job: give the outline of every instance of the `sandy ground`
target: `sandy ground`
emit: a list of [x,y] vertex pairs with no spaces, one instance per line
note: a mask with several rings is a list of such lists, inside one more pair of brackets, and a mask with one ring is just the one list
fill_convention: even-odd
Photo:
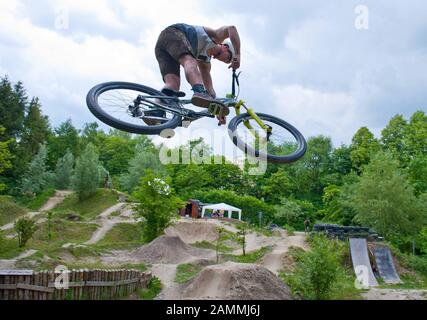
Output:
[[393,289],[380,289],[374,288],[363,294],[363,298],[366,300],[427,300],[427,290],[415,290]]
[[183,299],[236,300],[291,300],[291,294],[289,288],[275,275],[264,267],[257,265],[229,262],[219,265],[212,265],[205,268],[193,279],[183,286],[181,296]]
[[275,242],[275,245],[272,251],[264,256],[260,264],[274,273],[278,274],[280,270],[284,268],[284,258],[290,247],[299,247],[305,250],[309,249],[308,245],[305,241],[305,234],[302,232],[295,232],[295,235],[291,236],[287,236],[285,231],[281,231],[281,238]]

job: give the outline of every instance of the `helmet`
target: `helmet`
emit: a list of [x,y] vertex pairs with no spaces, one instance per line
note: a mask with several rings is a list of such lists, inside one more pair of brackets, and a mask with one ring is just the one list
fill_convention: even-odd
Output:
[[230,40],[225,40],[222,44],[228,47],[229,50],[231,54],[231,57],[230,62],[235,56],[235,50],[233,45]]

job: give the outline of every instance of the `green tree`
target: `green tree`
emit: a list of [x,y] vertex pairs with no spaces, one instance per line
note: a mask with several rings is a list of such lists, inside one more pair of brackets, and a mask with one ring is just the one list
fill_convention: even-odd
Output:
[[21,218],[15,222],[14,227],[17,234],[19,248],[23,248],[32,237],[37,229],[37,227],[34,221],[30,219],[26,218]]
[[8,140],[12,138],[15,140],[19,139],[22,133],[23,123],[28,102],[28,98],[24,88],[22,82],[18,82],[14,87],[7,77],[0,78],[0,122],[5,129],[5,140]]
[[330,241],[326,236],[320,235],[315,235],[310,242],[311,250],[302,254],[297,263],[294,274],[287,276],[286,282],[291,286],[293,292],[299,293],[303,298],[308,299],[322,300],[329,298],[340,273],[340,262],[342,251],[342,245],[337,241]]
[[146,170],[153,170],[151,171],[156,172],[161,176],[166,175],[166,170],[160,162],[157,154],[151,151],[146,150],[141,148],[141,151],[137,146],[135,156],[129,163],[128,172],[120,176],[119,180],[122,188],[126,191],[130,193],[139,185],[141,179],[144,175]]
[[177,214],[179,208],[185,207],[185,203],[175,196],[173,190],[170,186],[170,178],[157,177],[151,170],[147,170],[145,175],[141,180],[140,186],[134,191],[133,196],[138,203],[137,209],[138,213],[143,219],[142,225],[144,242],[150,242],[160,235],[161,235],[165,228],[167,228],[175,214]]
[[422,111],[417,111],[411,116],[405,135],[405,143],[407,147],[410,159],[419,154],[427,154],[427,115]]
[[274,222],[278,224],[283,226],[285,225],[289,226],[296,227],[296,223],[300,220],[304,220],[304,213],[300,205],[299,205],[294,201],[290,199],[283,198],[280,205],[276,207],[276,211],[274,215]]
[[370,159],[379,151],[380,147],[379,142],[375,139],[374,135],[370,132],[368,128],[362,127],[357,131],[352,140],[350,157],[352,162],[353,167],[359,174],[362,170],[362,167],[370,162]]
[[408,181],[399,168],[399,163],[388,153],[380,152],[372,159],[370,164],[366,166],[359,181],[355,185],[353,189],[353,193],[350,197],[350,204],[357,213],[355,219],[359,222],[373,228],[386,237],[391,238],[396,235],[401,236],[410,236],[414,238],[418,233],[423,224],[425,217],[426,209],[414,194],[413,190]]
[[421,230],[418,237],[418,241],[420,248],[424,254],[427,254],[427,226],[426,226],[421,229]]
[[82,154],[78,159],[76,163],[74,174],[72,178],[72,184],[74,189],[78,195],[80,201],[88,198],[94,194],[99,186],[103,178],[100,168],[102,168],[96,148],[92,144],[88,144]]
[[212,177],[206,170],[206,166],[202,165],[190,164],[188,165],[183,165],[176,169],[174,175],[173,180],[173,186],[175,190],[177,190],[179,195],[183,198],[189,198],[192,190],[198,190],[211,187],[214,179]]
[[417,154],[410,162],[408,166],[408,176],[409,180],[414,188],[417,195],[424,193],[427,193],[427,154]]
[[243,222],[237,225],[238,232],[236,234],[236,238],[237,242],[241,245],[242,249],[243,256],[246,256],[246,247],[247,243],[246,240],[246,236],[248,232],[248,224],[244,222]]
[[69,188],[71,184],[71,180],[74,173],[74,157],[70,151],[71,150],[67,150],[67,152],[64,157],[58,160],[55,171],[54,181],[56,189],[64,190]]
[[386,127],[382,130],[381,135],[381,144],[384,151],[388,151],[392,153],[395,158],[399,160],[403,164],[407,163],[408,159],[407,154],[407,147],[405,144],[405,136],[408,126],[408,122],[404,119],[402,115],[397,115],[392,118]]
[[287,197],[291,195],[292,191],[292,186],[293,188],[292,182],[288,174],[285,170],[281,168],[276,172],[266,179],[265,184],[261,187],[262,191],[262,195],[266,202],[274,204],[280,203],[280,201],[283,197]]
[[48,169],[46,164],[47,162],[47,146],[44,142],[44,144],[39,145],[39,151],[30,163],[20,183],[20,188],[22,194],[30,196],[34,196],[40,193],[50,186],[52,182],[53,175]]
[[[2,137],[5,131],[4,127],[0,126],[0,174],[1,174],[7,169],[11,168],[12,166],[12,162],[13,156],[10,151],[9,148],[9,144],[12,143],[13,139],[5,140],[7,141],[2,141],[1,137]],[[0,192],[4,190],[5,190],[6,186],[5,184],[0,183]]]
[[55,134],[50,137],[48,142],[49,146],[49,164],[52,168],[56,165],[57,161],[65,155],[68,149],[77,159],[81,153],[81,146],[79,134],[79,130],[73,126],[72,121],[69,119],[58,127],[54,129]]
[[37,153],[39,149],[39,145],[45,143],[51,133],[49,121],[48,117],[42,115],[41,108],[38,98],[33,98],[29,105],[28,110],[23,123],[23,128],[17,150],[17,155],[15,163],[16,168],[22,171]]
[[325,186],[325,179],[329,173],[331,160],[332,147],[332,143],[330,138],[322,136],[308,138],[308,150],[303,159],[296,163],[295,176],[291,178],[296,189],[295,194],[296,198],[308,200],[321,205],[321,198],[323,190]]
[[107,136],[103,144],[99,146],[100,161],[104,164],[104,166],[108,172],[112,175],[119,175],[125,173],[129,167],[129,163],[135,156],[135,141],[132,140],[130,136],[120,136],[116,134]]

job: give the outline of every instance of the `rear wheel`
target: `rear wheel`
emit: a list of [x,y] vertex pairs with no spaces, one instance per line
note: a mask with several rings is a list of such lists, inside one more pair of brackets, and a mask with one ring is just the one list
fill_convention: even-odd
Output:
[[[156,99],[149,96],[167,96],[162,93],[152,88],[137,84],[125,82],[110,82],[98,85],[91,89],[87,96],[86,102],[90,111],[101,121],[117,129],[131,133],[151,135],[157,135],[166,129],[172,129],[177,128],[181,121],[181,117],[168,111],[164,112],[155,105]],[[145,99],[138,99],[139,95],[143,95]]]
[[[305,139],[301,133],[294,127],[290,124],[276,117],[271,116],[267,114],[257,113],[257,115],[272,131],[267,133],[249,114],[245,113],[231,120],[229,127],[229,134],[234,144],[246,154],[252,156],[259,158],[265,158],[268,162],[277,163],[290,163],[296,161],[305,155],[307,148],[307,144]],[[248,129],[244,123],[249,123],[252,130]]]

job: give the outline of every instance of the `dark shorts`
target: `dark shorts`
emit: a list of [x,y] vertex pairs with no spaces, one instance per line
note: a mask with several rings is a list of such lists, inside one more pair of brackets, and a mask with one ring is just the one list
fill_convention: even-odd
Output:
[[191,46],[188,40],[183,32],[177,29],[172,27],[168,27],[161,33],[159,37],[155,48],[155,52],[156,58],[159,64],[161,73],[163,77],[168,74],[174,74],[180,76],[180,66],[179,59],[184,55],[193,55],[191,51]]

